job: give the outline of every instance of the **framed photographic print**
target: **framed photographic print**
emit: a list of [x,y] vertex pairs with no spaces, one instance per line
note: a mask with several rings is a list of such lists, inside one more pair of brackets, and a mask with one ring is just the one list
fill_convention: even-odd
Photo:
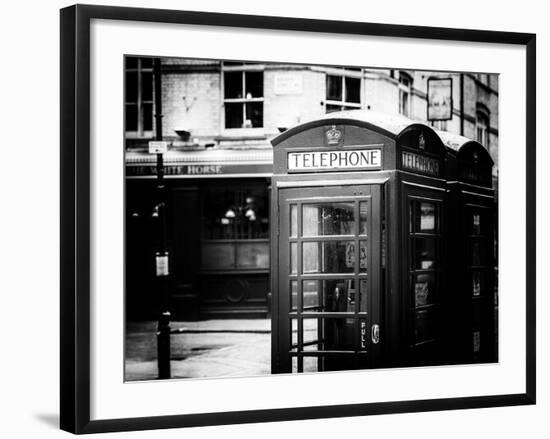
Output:
[[531,404],[535,402],[535,35],[531,34],[195,12],[77,5],[61,10],[61,428],[74,433],[85,433]]

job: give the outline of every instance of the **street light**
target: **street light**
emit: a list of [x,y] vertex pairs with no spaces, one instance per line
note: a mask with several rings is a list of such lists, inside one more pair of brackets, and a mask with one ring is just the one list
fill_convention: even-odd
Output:
[[171,377],[170,362],[170,312],[168,308],[169,298],[168,286],[169,266],[169,255],[167,247],[166,200],[165,192],[163,155],[168,149],[168,142],[163,141],[162,126],[161,72],[159,58],[155,58],[153,61],[155,96],[155,112],[156,132],[155,141],[149,141],[149,154],[156,154],[156,170],[157,178],[156,182],[157,202],[152,215],[158,220],[159,242],[159,247],[155,255],[155,263],[158,292],[160,299],[160,306],[157,329],[157,352],[158,374],[159,379],[166,379]]

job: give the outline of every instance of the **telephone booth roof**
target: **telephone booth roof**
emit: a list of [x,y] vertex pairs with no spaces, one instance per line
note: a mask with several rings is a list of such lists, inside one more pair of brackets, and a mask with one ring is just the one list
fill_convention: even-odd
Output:
[[479,142],[472,140],[460,135],[444,131],[436,131],[443,143],[451,153],[455,155],[460,159],[460,156],[468,151],[476,151],[486,158],[484,159],[493,167],[494,162],[486,149]]
[[336,124],[361,126],[386,136],[391,139],[396,139],[407,130],[414,128],[424,128],[434,132],[432,127],[422,123],[414,121],[402,115],[392,115],[369,110],[349,110],[337,112],[329,113],[317,119],[299,124],[287,130],[270,141],[275,146],[288,138],[306,130],[322,125]]
[[480,186],[484,186],[490,188],[492,185],[492,170],[494,163],[487,149],[478,142],[459,135],[447,132],[439,131],[437,133],[441,139],[447,150],[447,178],[450,180],[455,180]]

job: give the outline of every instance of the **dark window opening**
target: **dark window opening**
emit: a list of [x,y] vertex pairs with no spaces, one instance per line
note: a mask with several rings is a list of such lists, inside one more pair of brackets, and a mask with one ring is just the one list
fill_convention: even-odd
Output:
[[153,94],[154,85],[153,68],[153,58],[125,57],[125,131],[129,134],[140,137],[147,137],[152,136],[153,126],[154,99]]

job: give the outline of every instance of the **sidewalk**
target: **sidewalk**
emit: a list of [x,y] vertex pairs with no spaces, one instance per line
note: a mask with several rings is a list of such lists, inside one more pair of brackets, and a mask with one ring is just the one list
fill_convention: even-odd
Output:
[[[171,335],[171,369],[173,378],[190,378],[236,376],[246,376],[270,374],[270,327],[271,323],[269,319],[225,319],[194,322],[171,322],[171,329],[180,332]],[[156,322],[137,322],[127,324],[126,344],[125,381],[153,380],[157,378]]]

